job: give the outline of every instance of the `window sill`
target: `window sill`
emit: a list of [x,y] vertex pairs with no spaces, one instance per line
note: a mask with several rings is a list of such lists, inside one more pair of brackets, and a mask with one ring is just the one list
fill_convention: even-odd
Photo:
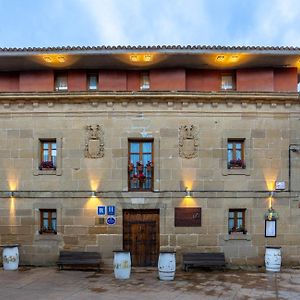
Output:
[[54,170],[52,169],[47,170],[47,169],[42,170],[38,169],[34,172],[34,175],[55,175],[60,176],[61,174],[61,170],[59,169]]
[[57,234],[51,233],[42,233],[44,234],[37,233],[34,238],[35,241],[45,241],[43,240],[50,241],[61,241],[62,239],[62,238],[59,234],[58,232]]
[[236,240],[245,240],[250,241],[251,239],[251,235],[247,234],[243,234],[242,232],[235,232],[230,234],[224,235],[224,239],[225,241]]
[[250,176],[250,170],[245,168],[244,169],[242,168],[233,168],[229,169],[227,168],[223,170],[223,175],[227,176],[228,175],[243,175]]

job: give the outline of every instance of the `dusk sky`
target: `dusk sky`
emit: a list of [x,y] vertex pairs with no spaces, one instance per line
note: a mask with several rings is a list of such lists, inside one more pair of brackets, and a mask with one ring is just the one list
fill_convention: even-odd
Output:
[[0,0],[0,47],[37,47],[62,46],[134,45],[221,45],[228,46],[232,45],[273,46],[300,46],[300,0],[149,0]]

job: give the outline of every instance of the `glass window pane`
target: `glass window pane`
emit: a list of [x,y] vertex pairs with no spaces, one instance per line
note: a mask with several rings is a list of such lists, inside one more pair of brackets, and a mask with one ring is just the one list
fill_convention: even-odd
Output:
[[237,150],[241,150],[242,148],[242,144],[240,143],[236,143],[236,148]]
[[97,76],[95,75],[90,75],[88,79],[88,86],[89,90],[96,90],[97,88]]
[[48,219],[44,219],[43,222],[43,227],[48,228]]
[[143,161],[144,167],[148,162],[152,162],[152,155],[150,154],[144,154],[143,157]]
[[234,226],[234,220],[233,219],[229,219],[228,222],[228,227],[230,231]]
[[142,152],[145,153],[145,152],[147,153],[151,153],[152,151],[152,143],[151,143],[145,142],[147,143],[143,143]]
[[139,153],[139,143],[130,143],[130,152],[133,153]]
[[228,143],[228,149],[233,149],[233,144],[232,143]]
[[236,154],[236,159],[240,159],[241,160],[242,159],[242,155],[241,151],[237,151]]
[[243,221],[242,223],[242,219],[238,219],[237,222],[237,226],[238,228],[242,227]]
[[43,212],[43,218],[48,218],[48,212]]
[[229,218],[232,218],[233,220],[234,216],[234,212],[229,212]]
[[233,80],[232,75],[222,75],[221,82],[221,89],[226,90],[228,89],[232,89],[233,87]]
[[56,230],[56,219],[53,219],[51,223],[52,229],[55,230]]
[[228,162],[233,159],[233,153],[230,149],[228,152]]
[[238,218],[242,218],[243,214],[243,213],[239,211],[238,213],[237,211],[237,216]]

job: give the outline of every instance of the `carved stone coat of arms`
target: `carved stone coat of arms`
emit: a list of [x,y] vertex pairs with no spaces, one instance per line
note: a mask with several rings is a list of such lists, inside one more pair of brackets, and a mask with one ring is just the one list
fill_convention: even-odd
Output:
[[85,157],[90,158],[100,158],[104,156],[104,134],[103,127],[100,125],[88,125],[86,128],[86,136],[85,153]]
[[179,156],[183,158],[188,158],[186,159],[194,158],[198,156],[198,143],[197,130],[196,126],[192,125],[183,125],[185,126],[180,126],[179,131]]

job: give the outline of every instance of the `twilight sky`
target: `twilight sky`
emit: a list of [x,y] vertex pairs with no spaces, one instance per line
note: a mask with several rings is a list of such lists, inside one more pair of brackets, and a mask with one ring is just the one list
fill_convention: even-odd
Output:
[[295,46],[300,46],[300,0],[294,0],[0,0],[0,47],[31,47],[68,46],[129,45],[212,45]]

